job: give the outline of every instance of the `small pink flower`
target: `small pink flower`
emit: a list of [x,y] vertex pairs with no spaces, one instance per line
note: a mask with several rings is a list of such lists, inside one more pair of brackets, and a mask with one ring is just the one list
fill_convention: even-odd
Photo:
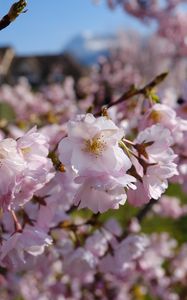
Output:
[[79,278],[82,282],[82,280],[86,280],[87,276],[89,278],[91,274],[94,274],[96,266],[97,266],[98,260],[91,252],[81,247],[80,247],[76,249],[71,253],[69,253],[67,257],[65,257],[64,263],[63,268],[64,266],[64,271],[72,277]]
[[131,165],[129,158],[127,157],[119,146],[118,143],[124,135],[123,130],[118,128],[113,122],[105,117],[95,118],[92,114],[77,116],[77,120],[68,122],[68,137],[65,138],[60,142],[58,150],[60,159],[63,164],[73,167],[79,175],[83,175],[89,172],[102,173],[108,173],[108,174],[120,171],[122,168],[129,169]]
[[119,146],[119,142],[123,136],[123,130],[118,128],[113,122],[105,117],[95,118],[92,114],[88,114],[85,116],[79,116],[76,121],[69,122],[68,127],[68,136],[61,141],[58,149],[61,162],[74,170],[75,176],[75,182],[79,185],[79,189],[75,197],[75,204],[82,208],[86,207],[95,212],[103,212],[111,208],[118,208],[120,204],[124,204],[126,200],[126,194],[125,187],[136,188],[132,183],[136,181],[134,177],[126,174],[127,170],[132,166],[131,162],[129,158]]
[[[118,209],[120,204],[121,205],[125,204],[127,197],[124,187],[129,188],[127,187],[135,188],[132,182],[135,181],[134,177],[126,174],[125,176],[117,178],[110,176],[106,176],[90,177],[83,179],[82,183],[75,196],[74,200],[74,204],[79,206],[79,208],[87,208],[91,209],[95,213],[100,212],[102,213],[106,211],[111,208],[112,209]],[[77,178],[80,180],[77,182],[81,183],[80,178]]]
[[175,110],[168,106],[164,104],[155,104],[143,117],[143,118],[140,123],[140,126],[142,130],[153,125],[154,124],[160,124],[164,127],[169,129],[172,136],[175,142],[182,142],[183,136],[183,132],[187,130],[187,120],[185,120],[177,116]]
[[8,138],[10,139],[5,139],[1,141],[0,142],[0,197],[0,207],[4,209],[6,209],[10,207],[10,205],[14,199],[17,191],[18,190],[23,179],[24,173],[26,167],[26,163],[24,159],[19,151],[17,147],[17,142],[12,139]]
[[132,173],[135,172],[138,180],[137,185],[137,190],[134,191],[130,190],[128,192],[128,198],[129,202],[137,206],[141,205],[148,202],[151,198],[158,199],[168,186],[168,182],[167,179],[175,175],[178,175],[177,166],[174,162],[176,156],[173,151],[170,147],[172,144],[173,140],[171,136],[170,131],[159,124],[150,127],[139,133],[139,134],[135,141],[134,151],[135,155],[132,159],[134,170]]
[[27,226],[29,227],[25,227],[22,233],[16,233],[11,236],[8,240],[3,242],[0,252],[0,260],[4,266],[5,265],[15,267],[19,266],[20,262],[25,263],[25,253],[35,256],[41,255],[44,251],[45,247],[51,245],[52,243],[50,236],[49,236],[39,228],[31,227]]
[[107,254],[101,261],[100,266],[100,270],[103,272],[109,272],[118,275],[123,275],[132,268],[134,262],[140,258],[144,253],[149,244],[149,240],[145,237],[147,236],[139,235],[130,235],[117,245],[115,247],[113,250],[113,254]]
[[97,230],[97,231],[94,232],[94,234],[87,238],[85,245],[85,248],[93,254],[94,256],[99,257],[103,256],[108,248],[108,245],[106,237],[103,233]]
[[180,218],[182,215],[186,214],[187,210],[187,206],[185,205],[186,206],[181,205],[181,204],[178,198],[174,197],[164,196],[162,196],[158,203],[153,207],[154,212],[155,212],[161,216],[168,217],[170,217],[174,219]]
[[17,143],[19,151],[21,152],[24,159],[26,163],[26,167],[24,173],[24,177],[22,181],[21,189],[19,191],[16,198],[17,202],[14,204],[19,203],[21,206],[32,198],[34,193],[43,187],[54,175],[53,170],[53,166],[51,161],[48,157],[49,149],[49,145],[46,137],[42,134],[38,132],[35,127],[28,131],[25,135],[18,139]]

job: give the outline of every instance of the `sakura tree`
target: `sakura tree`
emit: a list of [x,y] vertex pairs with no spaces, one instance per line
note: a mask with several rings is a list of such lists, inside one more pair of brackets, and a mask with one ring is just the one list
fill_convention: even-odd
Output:
[[[134,42],[139,46],[131,52],[128,47],[116,50],[107,58],[100,58],[98,64],[92,68],[88,76],[75,81],[70,77],[66,77],[62,84],[52,83],[33,92],[27,81],[23,78],[15,87],[4,84],[0,87],[0,106],[2,113],[0,120],[0,269],[0,300],[74,299],[88,300],[101,299],[128,299],[148,299],[175,300],[186,299],[187,257],[186,253],[187,245],[186,231],[187,197],[187,105],[184,91],[180,90],[185,78],[173,85],[175,75],[167,82],[167,72],[155,75],[147,72],[143,80],[144,54],[140,57],[136,51],[140,49],[140,39],[133,37]],[[156,18],[159,24],[164,16],[172,15],[179,1],[166,1],[166,8],[161,8],[158,1],[109,1],[110,5],[123,5],[128,12],[139,17],[144,21]],[[9,115],[3,113],[2,106],[9,110]],[[159,60],[160,52],[155,51],[155,56]],[[182,51],[178,54],[183,58],[186,52]],[[171,66],[172,55],[167,66]],[[147,43],[152,46],[153,38]],[[171,38],[167,34],[167,42]],[[160,41],[157,33],[155,38]]]

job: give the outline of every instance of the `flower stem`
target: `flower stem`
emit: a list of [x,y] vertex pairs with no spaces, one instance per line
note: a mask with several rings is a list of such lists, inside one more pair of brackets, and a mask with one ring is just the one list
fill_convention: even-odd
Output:
[[17,232],[21,233],[22,231],[22,227],[18,220],[18,219],[14,211],[11,209],[10,212],[12,216],[14,221],[15,227],[16,232]]

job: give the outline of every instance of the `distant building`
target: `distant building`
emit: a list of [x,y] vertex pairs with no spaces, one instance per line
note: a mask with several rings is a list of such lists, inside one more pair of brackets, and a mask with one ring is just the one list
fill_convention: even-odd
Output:
[[19,78],[23,76],[27,78],[31,85],[36,86],[47,83],[54,82],[61,82],[65,76],[70,75],[76,80],[85,72],[85,68],[84,68],[79,64],[76,61],[71,55],[67,54],[44,55],[24,56],[17,56],[14,50],[10,47],[4,47],[0,49],[0,82],[6,82],[11,84],[15,84]]

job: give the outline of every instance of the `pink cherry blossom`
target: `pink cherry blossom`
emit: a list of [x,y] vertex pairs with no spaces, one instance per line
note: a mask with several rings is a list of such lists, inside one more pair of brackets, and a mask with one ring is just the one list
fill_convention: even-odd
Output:
[[48,143],[47,138],[36,130],[36,128],[34,128],[29,131],[17,141],[18,148],[22,154],[24,159],[26,163],[26,169],[25,167],[24,177],[21,188],[17,197],[17,202],[22,205],[26,202],[30,200],[35,192],[43,187],[54,175],[53,171],[52,173],[53,168],[51,160],[47,157],[49,152],[49,147]]
[[8,138],[10,139],[5,139],[1,141],[0,142],[0,178],[1,176],[0,185],[0,207],[4,209],[5,209],[9,208],[11,204],[15,197],[17,190],[19,190],[21,182],[22,182],[24,174],[24,171],[26,167],[26,163],[19,150],[17,147],[17,142],[12,139]]
[[131,176],[127,174],[122,177],[106,176],[101,176],[85,178],[79,178],[78,183],[82,183],[79,188],[75,196],[74,201],[75,205],[79,205],[79,208],[87,208],[91,209],[95,213],[100,212],[104,212],[111,208],[114,209],[118,209],[120,204],[122,205],[125,204],[127,197],[124,187],[129,188],[127,187],[135,188],[132,182],[136,180]]
[[68,122],[68,137],[65,138],[60,142],[58,150],[59,150],[59,157],[62,163],[70,166],[74,168],[78,173],[78,175],[83,175],[89,171],[94,172],[100,173],[100,174],[112,172],[119,172],[124,166],[126,170],[130,168],[131,164],[129,159],[118,145],[118,143],[124,135],[123,130],[118,128],[113,122],[105,117],[95,118],[92,114],[88,114],[77,117],[77,120]]
[[146,236],[140,235],[141,236],[133,235],[129,235],[129,236],[117,245],[115,247],[113,250],[113,255],[108,254],[108,255],[104,257],[101,261],[100,267],[102,271],[107,272],[109,272],[120,275],[124,274],[131,269],[133,262],[135,261],[142,256],[145,251],[146,247],[148,247],[149,243],[148,238],[147,240]]
[[173,176],[178,174],[177,166],[174,162],[176,156],[170,146],[172,145],[173,141],[169,130],[165,128],[162,125],[158,124],[147,128],[144,131],[140,132],[135,141],[136,156],[133,159],[135,169],[137,173],[137,177],[138,181],[136,191],[129,190],[128,197],[129,202],[133,204],[138,206],[148,202],[150,198],[158,199],[168,186],[168,182],[167,179]]
[[44,251],[45,247],[51,245],[52,241],[50,237],[44,232],[37,228],[28,226],[24,228],[23,232],[19,233],[16,233],[10,237],[7,241],[4,241],[2,246],[0,250],[0,260],[3,265],[12,267],[11,266],[15,268],[19,266],[20,263],[25,263],[25,253],[35,256],[41,255]]
[[177,198],[176,197],[162,196],[158,203],[153,207],[154,212],[155,212],[161,216],[170,217],[174,219],[175,219],[179,218],[187,213],[187,206],[185,205],[181,205],[180,200]]
[[175,142],[182,142],[183,138],[183,132],[187,130],[187,120],[185,120],[181,118],[176,114],[175,110],[164,104],[154,104],[151,109],[147,111],[140,123],[141,128],[142,130],[146,128],[146,127],[150,127],[151,125],[159,123],[160,124],[169,129],[173,138]]
[[94,256],[98,257],[102,257],[104,255],[108,248],[108,245],[106,237],[102,232],[96,231],[95,233],[86,240],[85,248],[91,252]]
[[111,208],[118,208],[120,204],[124,204],[126,199],[126,193],[124,187],[128,187],[135,188],[132,183],[135,182],[135,178],[125,173],[131,166],[131,162],[129,158],[119,146],[119,142],[123,136],[123,130],[118,128],[113,122],[105,117],[100,117],[96,119],[93,115],[88,114],[85,116],[81,116],[75,121],[69,122],[68,129],[68,136],[61,141],[59,145],[59,156],[62,163],[74,170],[76,175],[75,182],[81,185],[75,197],[75,204],[81,208],[88,207],[96,213],[97,211],[103,212]]
[[64,269],[70,276],[74,277],[81,278],[81,280],[85,281],[89,280],[89,277],[92,276],[95,272],[95,268],[97,263],[97,259],[90,251],[86,250],[83,248],[79,247],[73,252],[69,254],[66,258],[64,262]]

